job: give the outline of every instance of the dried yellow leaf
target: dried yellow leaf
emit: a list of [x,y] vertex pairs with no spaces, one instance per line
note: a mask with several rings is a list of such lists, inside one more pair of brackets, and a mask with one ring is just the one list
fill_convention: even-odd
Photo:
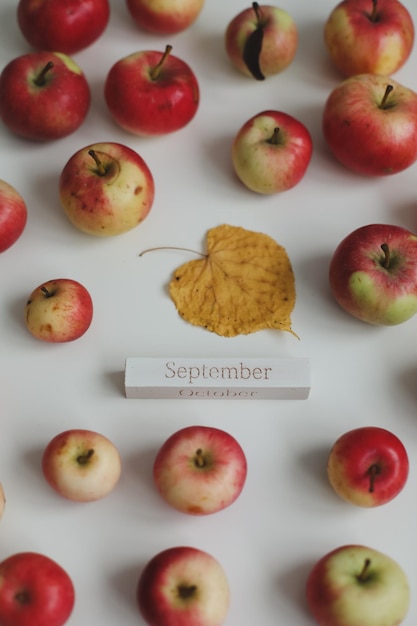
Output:
[[169,286],[170,295],[180,315],[191,324],[203,327],[222,336],[229,337],[241,334],[248,334],[262,329],[273,328],[291,332],[291,313],[295,304],[295,284],[293,272],[286,250],[268,235],[246,230],[240,227],[222,225],[207,231],[207,253],[203,258],[187,262],[176,270]]

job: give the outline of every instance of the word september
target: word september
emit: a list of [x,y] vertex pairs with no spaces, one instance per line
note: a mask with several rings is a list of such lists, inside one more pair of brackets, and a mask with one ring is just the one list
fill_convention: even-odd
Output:
[[270,367],[247,367],[243,362],[239,362],[236,366],[217,366],[202,364],[198,366],[194,365],[190,366],[177,366],[176,361],[170,361],[165,364],[165,371],[164,375],[166,379],[177,379],[188,382],[190,384],[204,380],[241,380],[245,381],[258,380],[268,381],[272,368]]

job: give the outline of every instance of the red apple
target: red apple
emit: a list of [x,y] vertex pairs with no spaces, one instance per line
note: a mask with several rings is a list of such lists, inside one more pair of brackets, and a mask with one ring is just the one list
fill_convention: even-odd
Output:
[[230,592],[227,578],[223,568],[213,556],[202,550],[186,546],[180,546],[167,549],[159,553],[150,560],[144,568],[138,581],[137,592],[138,606],[144,620],[150,626],[221,626],[225,621],[230,602]]
[[411,166],[417,159],[417,93],[390,78],[373,74],[361,74],[346,79],[331,92],[326,102],[323,113],[323,129],[324,137],[332,153],[345,167],[359,174],[371,176],[382,176],[397,173]]
[[329,454],[327,466],[328,479],[335,492],[346,501],[364,507],[372,507],[379,506],[388,502],[398,495],[405,485],[408,477],[409,465],[408,456],[404,446],[397,436],[384,428],[368,426],[356,428],[345,433],[336,440]]
[[88,47],[102,35],[108,23],[110,15],[109,0],[19,0],[17,8],[17,21],[23,35],[29,44],[38,50],[51,51],[58,51],[69,55],[74,54]]
[[25,324],[30,333],[38,339],[53,343],[73,341],[82,336],[90,326],[93,315],[93,305],[91,297],[87,289],[77,281],[72,279],[63,278],[48,281],[38,286],[30,295],[25,307]]
[[147,136],[160,135],[176,131],[182,128],[190,122],[196,113],[199,103],[199,86],[194,72],[184,61],[170,54],[173,46],[167,46],[164,53],[153,51],[142,51],[134,53],[116,62],[109,71],[105,83],[105,98],[108,108],[116,123],[125,130],[134,134]]
[[90,105],[91,95],[89,85],[84,74],[78,65],[68,56],[59,52],[49,52],[41,51],[23,55],[14,59],[7,64],[0,74],[0,117],[9,130],[23,138],[39,141],[54,140],[67,136],[79,128],[86,118]]
[[163,35],[175,34],[185,30],[193,24],[199,15],[204,5],[204,0],[127,0],[127,7],[132,17],[139,27],[154,34]]
[[152,173],[142,157],[129,147],[115,142],[107,142],[89,145],[79,150],[71,157],[62,170],[59,181],[59,193],[62,206],[67,216],[75,227],[88,234],[102,237],[119,235],[132,229],[142,222],[150,211],[154,200],[155,188]]
[[210,514],[221,510],[232,504],[239,496],[245,483],[247,472],[247,464],[245,455],[239,443],[228,433],[215,427],[199,426],[190,426],[177,431],[166,440],[157,453],[153,468],[154,482],[162,498],[180,512],[196,515]]
[[118,482],[121,474],[121,461],[119,453],[115,445],[105,436],[97,432],[84,429],[71,429],[62,432],[55,436],[44,449],[42,460],[42,468],[45,479],[54,490],[62,496],[72,501],[85,502],[95,501],[104,497],[112,491]]
[[75,600],[75,592],[71,579],[65,570],[57,563],[45,555],[33,552],[20,552],[8,557],[0,563],[0,626],[63,626],[69,618],[72,612]]
[[257,114],[248,120],[240,129],[234,139],[232,146],[232,160],[234,169],[238,177],[246,187],[260,194],[271,194],[288,190],[298,184],[305,174],[311,159],[313,147],[311,136],[305,125],[293,117],[283,112],[271,110],[267,110]]
[[353,231],[340,242],[333,254],[329,268],[329,281],[331,292],[340,306],[351,315],[360,320],[371,324],[394,325],[405,322],[417,312],[417,235],[402,227],[384,224],[369,224]]
[[410,591],[408,579],[404,571],[396,561],[377,550],[361,545],[345,545],[328,552],[314,565],[307,578],[306,589],[307,604],[317,623],[322,626],[399,626],[407,614],[410,602]]
[[414,27],[411,15],[403,4],[397,0],[342,0],[331,12],[325,24],[324,33],[324,39],[330,58],[339,71],[346,76],[351,76],[364,73],[371,73],[389,76],[403,66],[411,53],[414,41]]
[[226,52],[233,66],[246,75],[262,81],[267,77],[281,72],[289,66],[295,57],[298,44],[298,33],[296,25],[291,15],[281,8],[271,5],[260,5],[253,1],[251,8],[245,9],[234,17],[227,26],[225,34],[225,42]]
[[27,208],[24,200],[17,190],[5,181],[0,179],[0,253],[5,251],[15,243],[22,234],[27,222]]

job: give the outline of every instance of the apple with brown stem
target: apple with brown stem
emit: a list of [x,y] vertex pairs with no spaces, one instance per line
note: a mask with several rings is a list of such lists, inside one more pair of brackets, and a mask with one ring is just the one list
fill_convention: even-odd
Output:
[[153,50],[139,51],[121,59],[114,64],[108,73],[105,83],[104,96],[109,111],[116,123],[125,130],[133,134],[147,136],[162,135],[176,131],[187,125],[194,117],[198,109],[200,94],[198,81],[191,67],[181,59],[171,54],[172,46],[168,44],[163,53]]

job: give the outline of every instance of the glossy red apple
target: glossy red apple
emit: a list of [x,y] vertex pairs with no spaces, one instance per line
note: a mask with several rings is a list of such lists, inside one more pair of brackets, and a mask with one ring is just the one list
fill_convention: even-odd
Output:
[[156,555],[147,563],[140,576],[137,588],[137,603],[142,616],[148,626],[220,626],[225,623],[230,603],[230,593],[228,581],[223,567],[213,556],[202,550],[187,546],[179,546],[166,549]]
[[114,488],[118,482],[121,474],[121,461],[119,452],[113,442],[100,433],[86,429],[73,428],[62,432],[51,439],[45,448],[42,457],[42,470],[45,478],[51,487],[60,495],[70,500],[80,502],[92,502],[107,496]]
[[327,471],[329,481],[334,490],[340,497],[349,502],[364,507],[373,507],[382,505],[392,500],[401,492],[407,481],[409,470],[409,462],[407,452],[403,444],[398,437],[391,432],[381,427],[367,426],[353,429],[340,436],[333,445],[328,458]]
[[329,285],[334,298],[345,311],[359,320],[372,324],[387,325],[395,325],[408,321],[417,311],[417,235],[400,226],[385,224],[370,224],[354,230],[339,243],[332,256],[329,267]]
[[348,78],[334,88],[328,97],[323,112],[323,132],[326,143],[337,160],[347,168],[359,174],[370,176],[383,176],[397,173],[411,166],[417,159],[417,93],[390,78],[373,74],[362,74]]
[[10,131],[24,138],[39,141],[55,140],[69,135],[77,130],[84,121],[89,110],[91,97],[90,88],[84,73],[72,58],[59,52],[50,52],[40,51],[23,55],[12,60],[5,66],[0,75],[0,118]]
[[187,29],[195,22],[201,11],[204,5],[204,0],[127,0],[127,7],[132,17],[139,27],[154,34],[163,35],[175,34],[183,31]]
[[353,544],[340,546],[321,557],[313,567],[308,576],[306,586],[307,605],[319,626],[399,626],[407,614],[410,603],[410,587],[407,575],[401,566],[393,559],[380,551],[366,546]]
[[20,237],[23,232],[27,222],[27,207],[23,198],[17,190],[5,181],[0,179],[0,253],[3,252],[13,245]]
[[298,43],[298,31],[293,17],[285,10],[273,5],[264,5],[253,2],[251,7],[243,10],[230,21],[225,32],[225,44],[226,52],[233,66],[242,73],[258,80],[263,80],[269,76],[277,74],[286,69],[292,62],[296,54]]
[[231,505],[239,496],[245,483],[247,472],[247,462],[243,449],[234,437],[221,429],[213,427],[197,425],[183,428],[177,431],[166,440],[157,453],[153,468],[154,482],[160,494],[166,502],[179,511],[194,515],[202,515],[214,513]]
[[271,194],[289,190],[300,182],[306,172],[312,156],[313,146],[311,135],[304,124],[292,116],[280,111],[267,110],[257,114],[244,123],[235,136],[232,146],[232,161],[235,172],[244,185],[251,190],[261,194]]
[[0,626],[63,626],[68,620],[73,610],[75,599],[75,590],[71,579],[66,571],[56,562],[45,555],[33,552],[20,552],[6,558],[0,564]]
[[68,218],[75,227],[88,234],[103,237],[120,235],[138,226],[149,213],[153,205],[155,190],[154,180],[151,171],[142,157],[132,149],[117,142],[105,142],[88,145],[74,153],[62,170],[59,181],[59,193],[61,204]]
[[105,99],[109,110],[116,123],[125,130],[134,134],[148,136],[161,135],[179,130],[188,124],[196,114],[200,95],[197,79],[192,69],[182,60],[171,54],[172,46],[168,45],[164,53],[156,51],[142,51],[134,53],[116,62],[109,71],[105,84]]
[[46,51],[57,51],[70,55],[74,54],[88,47],[102,35],[108,23],[110,15],[110,6],[108,0],[19,0],[17,8],[17,21],[23,35],[29,44],[36,49]]
[[34,337],[43,341],[54,343],[61,343],[75,340],[82,336],[89,329],[93,315],[93,305],[91,297],[87,289],[81,283],[72,279],[62,278],[48,281],[38,286],[30,295],[25,306],[25,323],[28,330]]
[[414,25],[411,15],[406,7],[398,0],[344,0],[338,3],[331,12],[325,24],[324,33],[325,44],[332,62],[343,75],[348,76],[365,73],[371,73],[389,76],[402,67],[411,54],[414,42]]

